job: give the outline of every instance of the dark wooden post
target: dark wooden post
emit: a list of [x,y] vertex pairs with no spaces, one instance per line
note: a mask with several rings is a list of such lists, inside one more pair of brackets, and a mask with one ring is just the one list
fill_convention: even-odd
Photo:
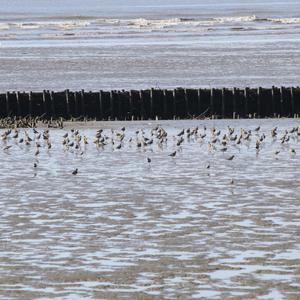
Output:
[[32,93],[30,90],[29,95],[29,114],[31,118],[32,115]]
[[211,88],[210,93],[210,104],[211,116],[213,116],[215,111],[214,108],[214,88]]
[[50,117],[54,117],[56,116],[55,107],[55,102],[54,104],[55,99],[55,95],[53,91],[50,92],[51,109],[52,116]]
[[124,107],[123,103],[124,95],[125,91],[123,89],[122,91],[118,91],[117,93],[118,109],[118,118],[123,120],[125,116]]
[[114,111],[114,95],[112,89],[110,92],[110,118],[113,119],[114,119],[115,116]]
[[275,88],[276,87],[272,86],[271,90],[271,94],[272,100],[271,98],[272,104],[272,108],[273,116],[276,116],[274,115],[278,112],[274,111],[276,110],[275,107],[276,107],[275,104]]
[[150,94],[150,118],[153,119],[154,119],[153,103],[153,93],[154,89],[152,88],[151,87]]
[[99,92],[99,119],[102,120],[103,120],[103,96],[102,92],[103,93],[101,89]]
[[144,120],[145,115],[145,111],[144,102],[143,93],[141,89],[139,92],[139,93],[141,112],[141,120]]
[[6,92],[6,116],[8,117],[10,115],[10,111],[9,98],[10,93],[8,92]]
[[79,115],[84,116],[85,116],[85,93],[83,89],[81,91],[81,114]]
[[293,118],[295,114],[295,109],[294,94],[294,88],[292,87],[290,87],[290,92],[291,106],[292,114]]
[[202,113],[201,108],[201,89],[198,89],[198,95],[197,93],[198,98],[197,96],[197,101],[198,115],[200,115]]
[[47,106],[46,99],[46,92],[47,91],[43,90],[42,101],[43,99],[43,111],[45,115],[46,113],[46,117],[48,114]]
[[225,88],[222,88],[222,118],[226,117],[225,116]]
[[18,90],[16,94],[17,108],[17,112],[18,116],[21,116],[20,100],[20,93]]
[[79,115],[78,99],[78,94],[75,90],[74,94],[74,98],[75,110],[75,116],[78,117]]
[[261,94],[262,88],[260,87],[258,87],[257,92],[257,116],[260,117],[261,115]]
[[234,118],[235,118],[237,111],[237,91],[235,87],[234,87],[232,91],[233,103],[233,114]]
[[167,90],[164,89],[163,92],[163,118],[166,119],[167,119],[168,110],[167,103]]
[[280,113],[281,117],[282,117],[284,113],[282,112],[284,112],[283,105],[284,98],[283,100],[283,98],[284,94],[283,96],[284,90],[283,92],[283,88],[281,85],[280,90]]
[[174,89],[173,92],[173,118],[176,119],[177,114],[176,99],[176,89]]
[[245,116],[249,117],[248,112],[248,88],[247,86],[244,90],[244,104]]
[[70,118],[70,111],[69,96],[69,91],[68,88],[65,92],[66,109],[67,113],[67,117]]
[[134,119],[133,110],[133,92],[131,89],[129,92],[129,99],[130,115],[132,120]]
[[184,89],[184,96],[185,104],[186,112],[186,116],[189,116],[190,114],[190,110],[189,99],[187,91],[187,89]]

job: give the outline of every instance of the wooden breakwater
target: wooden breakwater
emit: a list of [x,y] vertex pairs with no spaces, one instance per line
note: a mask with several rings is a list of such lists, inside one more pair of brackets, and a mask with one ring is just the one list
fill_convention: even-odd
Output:
[[38,92],[12,92],[0,93],[0,117],[24,117],[29,116],[34,117],[43,116],[43,118],[60,118],[69,119],[82,117],[99,120],[126,120],[163,119],[204,118],[208,117],[219,118],[249,118],[254,117],[258,118],[273,117],[294,117],[300,115],[300,87],[282,87],[262,88],[255,88],[189,89],[177,88],[172,90],[160,89],[109,91],[71,91],[67,90],[59,92],[48,91]]

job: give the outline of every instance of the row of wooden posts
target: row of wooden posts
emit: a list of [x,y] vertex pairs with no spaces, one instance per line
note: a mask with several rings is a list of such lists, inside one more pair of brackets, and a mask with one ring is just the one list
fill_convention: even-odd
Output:
[[49,118],[62,118],[69,119],[82,117],[100,120],[125,120],[164,119],[202,118],[211,117],[215,118],[284,117],[294,117],[300,114],[300,87],[282,87],[262,88],[253,88],[191,89],[177,88],[172,90],[162,89],[132,90],[128,91],[122,90],[87,92],[83,90],[79,91],[71,91],[67,90],[59,92],[50,91],[36,92],[12,92],[0,93],[0,117],[23,117],[27,116]]

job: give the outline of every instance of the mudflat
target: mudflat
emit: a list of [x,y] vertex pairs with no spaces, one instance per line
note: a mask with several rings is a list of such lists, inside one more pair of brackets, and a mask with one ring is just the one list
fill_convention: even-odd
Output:
[[[300,269],[299,228],[299,164],[298,119],[275,120],[229,120],[71,123],[60,129],[50,129],[44,138],[46,128],[37,128],[37,134],[30,129],[19,129],[17,138],[14,131],[1,143],[0,203],[2,210],[0,221],[0,298],[5,299],[27,298],[102,299],[124,298],[143,299],[179,298],[252,299],[298,298]],[[161,128],[168,134],[164,138],[160,136]],[[96,133],[102,130],[98,144]],[[27,146],[21,139],[28,140],[33,139]],[[272,132],[276,126],[276,137]],[[175,157],[168,156],[176,151]],[[78,174],[71,174],[77,168]],[[243,137],[238,141],[241,132]]]

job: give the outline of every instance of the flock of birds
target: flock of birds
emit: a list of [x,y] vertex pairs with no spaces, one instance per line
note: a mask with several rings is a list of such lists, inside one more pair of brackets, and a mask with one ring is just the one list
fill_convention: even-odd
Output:
[[15,117],[10,117],[0,118],[0,128],[4,129],[9,128],[35,128],[40,124],[49,128],[58,128],[62,129],[64,127],[64,123],[62,118],[60,119],[44,119],[43,116],[45,115],[43,115],[39,117],[29,117],[31,116],[23,117],[19,117],[13,116]]
[[[281,151],[288,151],[292,156],[296,156],[296,151],[291,145],[290,141],[297,141],[300,135],[300,131],[298,127],[293,128],[279,132],[277,127],[272,128],[268,133],[263,132],[259,126],[253,130],[247,129],[238,129],[228,126],[226,130],[220,130],[214,127],[209,130],[206,126],[182,129],[173,134],[169,134],[162,126],[156,126],[148,132],[142,129],[137,130],[133,133],[127,135],[127,129],[123,127],[117,130],[111,129],[97,129],[93,138],[89,138],[78,130],[73,128],[61,135],[61,146],[63,151],[75,153],[77,155],[84,155],[88,148],[89,143],[93,145],[100,151],[109,147],[113,151],[123,149],[126,144],[144,150],[151,149],[155,146],[162,150],[169,149],[167,145],[171,143],[173,152],[165,154],[175,159],[178,153],[182,151],[184,144],[193,142],[202,146],[207,144],[207,152],[212,153],[217,152],[228,153],[230,148],[238,149],[243,146],[255,150],[257,156],[264,147],[266,139],[268,135],[272,143],[279,142],[281,146],[274,153],[275,159]],[[34,128],[30,129],[13,128],[4,130],[1,134],[2,145],[4,152],[9,153],[12,147],[26,147],[34,149],[33,154],[36,159],[34,163],[34,168],[38,167],[40,153],[42,148],[51,151],[53,144],[51,138],[51,132],[49,128],[43,129]],[[224,158],[230,161],[235,160],[235,154],[230,155],[225,155]],[[147,163],[151,165],[152,157],[146,157]],[[79,170],[77,168],[71,172],[74,175],[78,174]],[[255,146],[251,142],[255,140]],[[210,169],[209,164],[205,168]]]

